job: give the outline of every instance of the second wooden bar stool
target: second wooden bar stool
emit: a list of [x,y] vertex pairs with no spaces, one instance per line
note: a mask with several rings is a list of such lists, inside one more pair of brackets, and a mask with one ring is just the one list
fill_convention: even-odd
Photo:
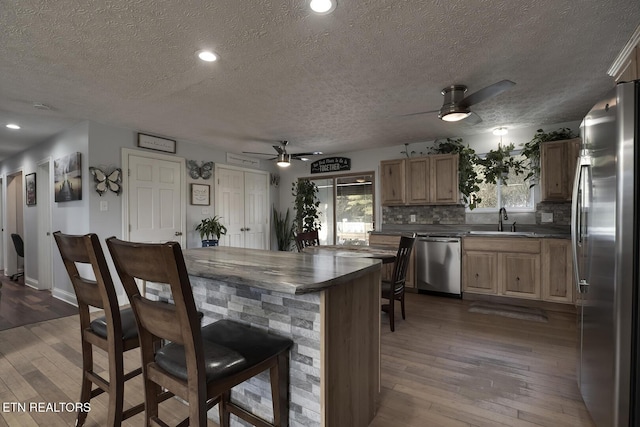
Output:
[[[58,231],[53,233],[55,239],[75,292],[79,310],[83,365],[80,403],[87,403],[92,398],[104,392],[109,393],[108,421],[103,425],[120,426],[122,421],[145,410],[143,402],[124,411],[124,382],[142,373],[140,367],[125,374],[124,369],[123,353],[139,347],[138,333],[132,309],[125,309],[120,311],[114,285],[98,238],[96,234],[78,235],[66,235]],[[108,353],[109,373],[108,382],[95,372],[93,360],[93,345]],[[91,265],[95,279],[81,276],[76,263]],[[106,315],[91,322],[89,307],[104,309]],[[79,411],[77,417],[76,426],[82,426],[86,419],[88,412]],[[92,383],[99,387],[92,390]]]
[[[207,410],[219,402],[220,427],[228,427],[231,413],[256,426],[288,426],[289,351],[292,341],[234,321],[223,320],[201,327],[189,279],[180,245],[176,242],[154,244],[126,242],[114,237],[107,239],[107,244],[134,311],[139,330],[146,404],[146,426],[168,426],[158,416],[158,397],[163,387],[189,403],[189,418],[179,425],[207,426]],[[231,388],[266,370],[270,370],[274,423],[269,423],[230,401]],[[135,279],[168,284],[175,304],[146,299],[140,292]],[[155,337],[172,342],[158,349],[153,347]]]

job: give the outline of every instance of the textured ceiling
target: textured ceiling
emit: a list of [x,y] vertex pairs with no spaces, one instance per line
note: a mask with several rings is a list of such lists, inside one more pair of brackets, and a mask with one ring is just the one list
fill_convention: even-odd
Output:
[[[481,134],[499,126],[519,127],[579,120],[614,82],[606,72],[640,21],[639,0],[522,0],[340,0],[336,11],[323,17],[310,13],[305,0],[185,0],[178,2],[131,0],[84,1],[80,0],[0,0],[0,160],[82,119],[213,145],[230,152],[271,150],[266,141],[290,140],[290,152],[316,150],[333,153],[431,140],[439,137]],[[514,88],[471,108],[484,119],[477,126],[441,122],[436,114],[402,117],[406,113],[438,109],[442,103],[441,89],[454,83],[467,85],[470,93],[504,78],[518,83]],[[221,55],[217,63],[198,61],[194,52],[207,47]],[[19,120],[24,128],[19,132],[5,130],[4,123]],[[34,101],[51,105],[49,112],[32,108]]]

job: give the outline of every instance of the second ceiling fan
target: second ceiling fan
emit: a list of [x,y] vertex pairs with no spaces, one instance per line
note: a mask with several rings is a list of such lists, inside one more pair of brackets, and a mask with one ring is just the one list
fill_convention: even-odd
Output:
[[[308,156],[324,154],[319,151],[300,153],[288,154],[286,148],[289,142],[285,140],[283,141],[279,141],[281,145],[273,145],[273,147],[278,154],[274,157],[270,158],[269,160],[277,160],[277,165],[283,167],[289,167],[291,159],[294,159],[304,161],[309,161]],[[271,155],[267,153],[251,152],[243,152],[244,154],[248,154]]]
[[482,119],[470,110],[470,106],[474,105],[493,97],[511,88],[515,83],[509,80],[503,80],[498,82],[477,91],[465,97],[467,87],[463,85],[452,85],[441,90],[441,94],[445,97],[441,109],[407,114],[403,116],[411,116],[425,114],[438,113],[438,117],[442,120],[452,122],[465,120],[465,123],[472,124],[480,123]]

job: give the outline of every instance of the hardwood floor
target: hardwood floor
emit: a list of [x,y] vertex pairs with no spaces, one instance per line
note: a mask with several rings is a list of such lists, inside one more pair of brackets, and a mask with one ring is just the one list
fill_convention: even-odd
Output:
[[[383,313],[382,340],[382,391],[377,415],[370,427],[529,426],[550,426],[593,427],[579,394],[575,380],[575,352],[576,338],[575,315],[549,312],[549,323],[540,323],[467,312],[469,302],[414,294],[407,294],[407,320],[402,320],[398,314],[395,333],[389,332],[388,319]],[[37,324],[28,325],[0,332],[0,402],[74,402],[78,400],[81,358],[77,316],[71,316]],[[1,411],[0,426],[73,426],[74,413],[25,413]],[[86,426],[102,426],[106,416],[106,395],[93,399]],[[143,396],[141,381],[134,380],[127,383],[124,396],[129,406]],[[171,398],[162,408],[177,421],[186,415],[186,406]],[[135,351],[128,354],[125,362],[128,369],[139,365],[139,354]],[[107,365],[106,356],[100,352],[95,352],[97,366],[104,371]],[[138,426],[143,424],[143,414],[125,421],[124,426]]]
[[470,302],[415,294],[407,294],[407,321],[396,318],[396,331],[392,334],[385,323],[389,321],[383,314],[382,341],[382,380],[381,403],[372,427],[393,426],[404,427],[417,426],[507,426],[594,427],[581,399],[576,382],[576,343],[577,339],[575,315],[548,311],[549,323],[542,323],[467,312]]
[[20,277],[17,282],[11,281],[0,269],[0,282],[2,287],[0,289],[0,331],[20,326],[71,315],[78,314],[77,307],[62,301],[52,296],[50,291],[46,290],[37,290],[24,285],[24,276]]

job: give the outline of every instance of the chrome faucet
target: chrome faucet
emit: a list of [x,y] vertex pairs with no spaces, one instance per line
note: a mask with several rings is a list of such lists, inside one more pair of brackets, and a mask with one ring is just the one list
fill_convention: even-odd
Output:
[[508,221],[508,217],[506,209],[503,206],[499,211],[499,216],[498,231],[502,232],[503,230],[503,219]]

